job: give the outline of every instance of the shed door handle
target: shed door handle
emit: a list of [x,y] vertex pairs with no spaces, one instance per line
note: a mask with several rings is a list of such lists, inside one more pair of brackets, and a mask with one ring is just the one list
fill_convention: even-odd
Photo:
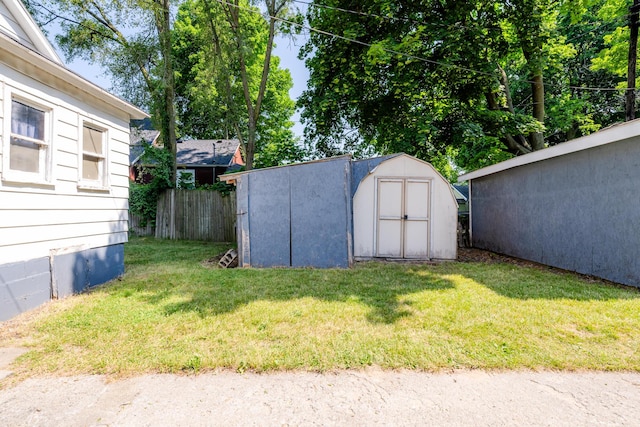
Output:
[[403,219],[404,217],[404,220],[406,220],[408,219],[408,215],[404,215]]

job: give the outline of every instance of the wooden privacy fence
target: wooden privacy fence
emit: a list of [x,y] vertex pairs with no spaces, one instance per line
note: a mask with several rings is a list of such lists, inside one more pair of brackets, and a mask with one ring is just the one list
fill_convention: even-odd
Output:
[[162,238],[196,240],[203,240],[221,242],[235,242],[236,236],[235,226],[236,216],[236,199],[234,194],[224,197],[218,191],[190,190],[173,189],[165,191],[159,198],[156,217],[155,238]]
[[141,217],[133,214],[129,210],[129,230],[133,235],[140,236],[153,236],[155,233],[154,227],[148,223],[144,226],[142,226],[143,221]]

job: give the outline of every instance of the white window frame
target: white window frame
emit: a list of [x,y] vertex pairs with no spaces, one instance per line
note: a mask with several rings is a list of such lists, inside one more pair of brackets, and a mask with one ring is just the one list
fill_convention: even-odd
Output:
[[193,184],[194,188],[195,187],[196,183],[195,175],[195,169],[177,169],[176,174],[176,188],[180,188],[181,177],[182,173],[187,173],[191,174],[191,179],[182,181],[186,184]]
[[[53,168],[52,170],[54,152],[53,135],[54,111],[54,106],[32,96],[7,88],[4,95],[4,115],[2,135],[2,180],[9,182],[26,183],[44,185],[53,185]],[[11,129],[13,100],[27,106],[44,112],[44,120],[43,139],[41,140],[31,138],[21,135],[12,133]],[[41,148],[39,155],[39,172],[29,172],[11,169],[10,155],[11,151],[11,140],[14,136],[24,140],[38,144]]]
[[[85,117],[80,117],[78,129],[79,136],[78,141],[78,188],[86,190],[91,190],[108,191],[110,187],[109,176],[109,156],[108,156],[110,144],[109,131],[107,127]],[[89,152],[84,150],[84,128],[86,127],[102,133],[102,153]],[[96,180],[91,180],[83,178],[83,163],[85,155],[99,160],[99,165],[98,169],[100,177]]]

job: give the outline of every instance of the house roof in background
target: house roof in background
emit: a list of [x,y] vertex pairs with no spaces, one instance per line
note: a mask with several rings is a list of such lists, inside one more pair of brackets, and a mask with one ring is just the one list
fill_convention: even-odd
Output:
[[596,147],[638,136],[640,135],[640,119],[630,121],[613,125],[594,133],[547,148],[513,158],[478,170],[462,175],[458,178],[458,182],[461,182],[478,178],[506,170],[525,165]]
[[186,140],[178,143],[177,147],[176,164],[182,166],[230,166],[234,156],[240,146],[240,140],[215,139],[210,140]]
[[[160,133],[160,131],[153,129],[150,124],[150,120],[147,119],[143,120],[132,120],[130,127],[130,146],[138,145],[144,143],[154,143],[158,137]],[[148,124],[146,123],[148,120]]]
[[130,120],[130,132],[129,136],[130,140],[130,151],[129,156],[130,164],[136,163],[144,151],[145,144],[154,144],[160,133],[160,132],[154,129],[150,119],[146,118],[141,120]]
[[454,193],[456,193],[456,199],[459,199],[457,193],[459,193],[462,197],[461,199],[466,200],[464,201],[468,200],[469,196],[469,186],[466,184],[463,185],[459,184],[455,184],[453,185],[454,189]]

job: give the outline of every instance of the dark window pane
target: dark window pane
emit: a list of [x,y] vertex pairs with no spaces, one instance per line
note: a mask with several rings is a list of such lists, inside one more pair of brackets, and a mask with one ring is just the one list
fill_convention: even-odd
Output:
[[44,126],[45,112],[14,100],[12,101],[11,130],[12,133],[40,140],[44,140]]

